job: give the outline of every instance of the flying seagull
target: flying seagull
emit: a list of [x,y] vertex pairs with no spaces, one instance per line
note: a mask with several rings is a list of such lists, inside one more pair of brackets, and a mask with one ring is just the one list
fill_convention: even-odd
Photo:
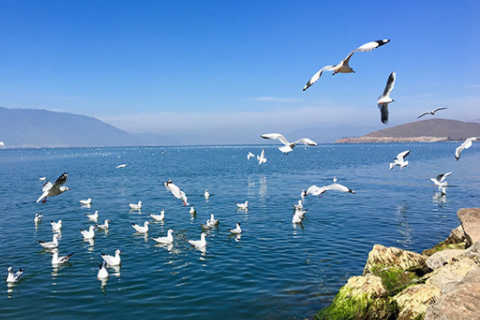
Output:
[[470,148],[472,146],[472,142],[474,141],[478,141],[480,139],[477,137],[472,137],[467,139],[460,145],[460,146],[456,148],[455,155],[456,160],[460,160],[459,159],[463,150],[466,149]]
[[307,83],[304,87],[303,92],[316,82],[321,76],[324,71],[333,71],[333,76],[337,73],[350,73],[355,72],[348,64],[351,57],[355,52],[364,52],[371,51],[389,42],[389,39],[385,39],[383,40],[379,40],[366,43],[351,52],[346,58],[341,61],[336,65],[328,65],[319,70]]
[[334,190],[349,193],[355,194],[355,191],[343,185],[336,183],[337,179],[335,177],[334,179],[334,183],[327,186],[319,187],[315,185],[310,186],[306,191],[306,195],[307,195],[311,194],[315,196],[319,195],[320,196],[324,193],[329,190]]
[[393,90],[396,78],[396,74],[397,73],[393,72],[389,75],[383,94],[378,98],[377,103],[379,110],[380,108],[381,114],[381,119],[382,123],[387,124],[388,122],[389,111],[388,110],[388,104],[396,101],[389,97],[392,90]]
[[164,184],[167,188],[173,195],[174,197],[183,201],[183,205],[185,206],[188,205],[188,199],[185,193],[176,185],[175,185],[170,179],[165,182],[164,183]]
[[63,186],[63,184],[67,181],[68,177],[68,173],[65,172],[56,180],[54,184],[50,183],[52,182],[47,182],[43,185],[42,192],[43,192],[36,202],[39,203],[42,199],[42,203],[45,203],[47,201],[47,197],[50,197],[58,195],[68,190],[70,190],[67,186]]
[[262,138],[267,139],[277,139],[285,145],[285,146],[279,148],[279,150],[283,152],[286,156],[289,152],[293,151],[293,149],[297,144],[302,143],[305,145],[311,146],[315,146],[319,145],[315,142],[307,138],[303,138],[298,140],[294,142],[289,142],[282,134],[276,133],[268,133],[270,134],[265,134],[261,135]]
[[425,112],[418,116],[417,119],[418,119],[428,114],[435,115],[436,112],[438,111],[448,109],[444,107],[440,107],[442,108],[437,108],[431,111]]
[[448,185],[448,181],[445,181],[446,177],[450,175],[453,172],[449,172],[447,173],[439,174],[435,177],[437,178],[430,178],[430,180],[435,184],[432,186],[438,186],[439,188],[443,188],[447,186]]
[[398,154],[393,163],[390,163],[390,170],[392,170],[396,165],[400,166],[400,169],[408,165],[409,162],[404,160],[404,158],[408,156],[410,152],[410,150],[408,150]]
[[251,152],[250,151],[247,155],[247,160],[250,160],[251,157],[254,157],[254,154]]
[[267,160],[265,156],[265,151],[263,148],[262,151],[259,157],[257,154],[257,160],[259,161],[259,165],[261,165],[261,164],[266,162]]

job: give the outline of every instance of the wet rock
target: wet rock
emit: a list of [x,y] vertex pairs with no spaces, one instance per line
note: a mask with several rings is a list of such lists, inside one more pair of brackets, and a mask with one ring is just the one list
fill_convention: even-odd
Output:
[[393,247],[388,248],[381,245],[376,244],[370,252],[364,270],[364,276],[372,272],[372,270],[379,270],[391,267],[396,268],[406,271],[416,272],[418,274],[423,274],[430,271],[426,264],[428,256],[421,255],[414,252],[403,250]]
[[463,208],[457,211],[457,215],[461,223],[461,225],[465,234],[467,247],[471,246],[475,242],[480,239],[480,208]]
[[430,269],[435,270],[442,267],[447,264],[448,264],[451,259],[455,257],[457,257],[461,255],[466,251],[464,250],[459,249],[456,249],[452,250],[445,250],[437,252],[428,258],[427,263],[427,265]]
[[468,272],[479,269],[479,267],[473,260],[468,258],[465,258],[459,261],[454,261],[438,269],[431,273],[425,283],[430,285],[434,285],[440,288],[442,294],[447,294],[455,289],[455,288],[464,278]]
[[397,319],[400,320],[404,320],[415,319],[423,317],[428,307],[442,295],[439,288],[433,285],[419,284],[420,285],[411,286],[407,288],[398,294],[393,298],[397,304],[399,312]]
[[449,236],[445,241],[441,242],[432,248],[424,250],[422,253],[424,255],[430,256],[437,252],[444,250],[451,249],[465,249],[465,243],[466,239],[465,234],[461,225],[456,228],[452,230]]

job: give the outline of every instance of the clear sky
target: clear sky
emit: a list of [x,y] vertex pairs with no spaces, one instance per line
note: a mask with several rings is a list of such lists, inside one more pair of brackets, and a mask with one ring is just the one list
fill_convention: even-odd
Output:
[[[480,1],[239,1],[221,0],[199,1],[136,1],[74,1],[0,0],[0,106],[8,108],[26,108],[45,109],[92,116],[132,133],[183,134],[200,136],[207,143],[263,143],[260,134],[274,132],[295,135],[308,132],[321,142],[330,142],[343,136],[358,135],[412,121],[421,113],[442,106],[447,108],[438,117],[468,121],[480,118],[480,65],[477,57],[480,52]],[[392,39],[389,43],[373,51],[355,53],[349,63],[356,73],[331,75],[328,71],[314,85],[303,93],[302,88],[312,75],[325,65],[336,64],[361,44],[378,39]],[[388,126],[382,125],[376,102],[392,70],[397,73],[397,82],[391,95],[395,102],[390,105],[390,121]],[[286,136],[294,140],[300,136]]]

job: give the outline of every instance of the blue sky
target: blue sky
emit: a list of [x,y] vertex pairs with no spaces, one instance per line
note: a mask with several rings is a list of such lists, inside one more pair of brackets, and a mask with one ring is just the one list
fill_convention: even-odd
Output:
[[[307,134],[321,142],[330,142],[343,136],[358,135],[413,121],[421,113],[439,106],[448,107],[439,117],[467,121],[480,118],[480,65],[477,61],[480,44],[480,2],[476,1],[231,1],[44,1],[0,0],[0,40],[0,106],[8,108],[27,108],[46,109],[92,116],[132,133],[179,134],[196,135],[206,143],[264,143],[258,136],[267,132],[281,132],[296,140],[300,134]],[[390,43],[374,51],[354,54],[349,63],[356,74],[325,74],[304,93],[302,88],[312,75],[325,65],[338,63],[357,47],[367,42],[384,38],[392,39]],[[376,101],[392,71],[397,72],[397,82],[391,95],[396,101],[390,105],[390,121],[387,127],[381,123]]]

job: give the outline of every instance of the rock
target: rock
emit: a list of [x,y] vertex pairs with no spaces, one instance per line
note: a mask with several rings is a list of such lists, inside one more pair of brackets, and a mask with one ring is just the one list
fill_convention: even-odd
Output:
[[400,320],[405,320],[421,318],[425,313],[429,305],[438,299],[441,295],[440,289],[436,286],[423,284],[418,284],[420,285],[411,286],[407,288],[398,294],[393,298],[397,304],[399,311],[397,319]]
[[466,251],[464,250],[459,249],[455,249],[453,250],[447,250],[439,251],[434,254],[428,258],[427,263],[427,265],[430,269],[435,270],[449,263],[449,262],[452,258],[457,257],[461,255]]
[[445,241],[441,242],[434,247],[433,248],[424,250],[422,253],[424,255],[430,256],[439,251],[449,249],[465,249],[465,241],[466,237],[461,225],[456,228],[452,230],[449,236]]
[[370,252],[364,270],[364,276],[372,272],[372,270],[377,270],[392,267],[401,269],[401,270],[414,272],[419,274],[423,274],[429,271],[426,262],[428,257],[409,251],[403,250],[393,247],[388,248],[381,245],[376,244]]
[[468,272],[464,279],[457,286],[453,291],[441,297],[433,304],[429,306],[425,314],[425,320],[461,320],[465,319],[478,320],[480,319],[480,267]]
[[467,247],[471,246],[475,242],[480,239],[480,208],[463,208],[457,211],[457,215],[461,223],[461,225],[465,234]]
[[453,290],[464,278],[468,272],[479,269],[479,267],[473,260],[468,258],[465,258],[459,261],[454,261],[434,271],[425,282],[427,284],[434,285],[440,288],[442,294],[447,294]]
[[376,320],[387,319],[391,319],[395,317],[397,311],[395,302],[387,296],[387,292],[383,286],[381,278],[373,275],[354,277],[350,278],[345,286],[341,288],[339,292],[335,297],[331,305],[323,309],[315,315],[315,319],[353,319],[364,320],[371,319]]
[[445,241],[445,243],[449,244],[460,243],[465,242],[465,234],[463,230],[463,228],[461,225],[456,228],[452,230],[449,236]]
[[471,257],[476,257],[477,260],[480,260],[480,240],[477,240],[475,243],[466,250],[464,256]]

